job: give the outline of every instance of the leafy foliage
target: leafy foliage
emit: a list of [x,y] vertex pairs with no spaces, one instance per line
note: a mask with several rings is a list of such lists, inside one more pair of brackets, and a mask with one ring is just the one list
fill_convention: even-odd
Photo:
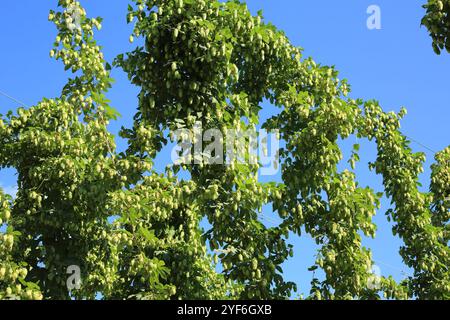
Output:
[[[39,290],[39,288],[36,284],[25,280],[28,274],[29,269],[27,265],[24,261],[17,262],[12,256],[12,252],[15,246],[15,240],[21,234],[9,226],[5,233],[1,232],[0,235],[0,299],[17,299],[40,300],[42,299],[42,295]],[[4,223],[8,223],[11,217],[11,197],[4,194],[2,190],[0,190],[0,226]]]
[[[28,110],[20,109],[0,118],[0,165],[18,170],[19,188],[16,199],[0,194],[0,216],[9,228],[0,238],[0,298],[91,299],[100,296],[106,299],[288,299],[297,288],[283,278],[282,264],[293,254],[293,247],[286,242],[291,234],[309,233],[320,247],[316,262],[309,270],[324,269],[325,279],[313,278],[310,299],[449,298],[450,289],[449,258],[449,149],[436,155],[430,194],[419,192],[418,176],[423,170],[424,154],[414,154],[400,131],[400,119],[406,114],[385,113],[375,101],[365,102],[348,98],[349,85],[338,79],[338,71],[303,58],[301,48],[294,47],[283,33],[264,21],[261,15],[252,16],[245,5],[238,1],[192,0],[136,0],[129,6],[128,21],[136,23],[130,41],[142,36],[145,45],[116,58],[115,64],[127,72],[132,83],[140,87],[139,103],[132,128],[123,128],[120,135],[129,142],[127,151],[118,154],[107,124],[118,116],[104,95],[112,83],[110,68],[94,38],[93,28],[101,29],[101,19],[89,19],[80,4],[72,0],[60,0],[61,11],[49,13],[59,32],[51,54],[74,73],[58,98],[45,100]],[[258,178],[259,165],[243,165],[235,162],[230,165],[170,165],[163,174],[153,171],[153,159],[171,139],[168,132],[200,122],[204,128],[228,128],[251,129],[259,125],[259,114],[264,98],[279,108],[281,112],[260,125],[267,129],[279,129],[286,146],[280,150],[283,183],[262,183]],[[353,135],[376,142],[379,154],[371,167],[383,177],[386,195],[391,198],[395,208],[386,213],[394,223],[393,231],[405,241],[400,254],[415,274],[400,283],[381,277],[377,286],[373,285],[371,251],[362,246],[361,234],[375,238],[376,228],[371,219],[380,206],[381,193],[359,186],[353,170],[339,171],[338,164],[344,159],[338,142]],[[66,287],[66,268],[77,264],[83,272],[81,290],[71,291]],[[260,211],[267,205],[271,206],[282,222],[270,228],[260,221]],[[359,158],[359,148],[356,144],[350,162],[353,169]],[[180,180],[177,174],[182,168],[189,173],[190,180]],[[206,217],[211,227],[205,233],[199,225]]]
[[423,6],[427,9],[425,17],[422,20],[422,25],[425,25],[429,31],[433,41],[432,45],[434,50],[436,54],[440,54],[442,50],[446,50],[450,53],[450,0],[429,0],[427,4]]

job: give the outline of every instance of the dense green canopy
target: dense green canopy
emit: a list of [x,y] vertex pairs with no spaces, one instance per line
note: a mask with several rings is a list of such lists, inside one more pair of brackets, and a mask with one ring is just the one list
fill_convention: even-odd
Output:
[[[338,72],[302,56],[302,50],[292,45],[283,32],[264,22],[261,15],[252,16],[246,6],[238,1],[194,0],[136,0],[129,6],[128,21],[136,23],[130,41],[142,36],[145,45],[116,58],[115,65],[128,72],[130,81],[141,89],[133,127],[123,129],[120,135],[129,142],[127,151],[119,153],[106,125],[117,115],[103,95],[111,85],[110,68],[94,38],[94,28],[100,29],[101,19],[89,19],[80,4],[72,0],[60,0],[61,12],[51,12],[49,19],[55,23],[59,32],[52,55],[75,73],[58,98],[47,99],[28,109],[18,109],[0,118],[0,166],[14,168],[18,173],[18,192],[15,199],[0,193],[0,217],[8,226],[7,232],[0,233],[0,298],[46,299],[95,298],[100,294],[105,299],[287,299],[296,291],[296,285],[284,280],[281,266],[293,253],[294,248],[287,244],[288,235],[309,233],[320,247],[316,262],[309,270],[324,269],[325,277],[314,277],[309,299],[450,298],[449,247],[449,148],[436,155],[429,194],[419,191],[418,175],[423,171],[424,154],[412,152],[406,137],[400,133],[400,120],[406,114],[385,113],[375,100],[366,102],[349,98],[349,85],[338,79]],[[260,124],[267,130],[279,130],[285,145],[280,151],[283,183],[262,183],[258,178],[259,164],[170,165],[164,174],[153,171],[153,159],[171,139],[168,132],[181,128],[191,128],[199,121],[204,129],[251,129]],[[413,275],[400,283],[391,278],[373,278],[371,251],[361,245],[361,234],[375,238],[376,227],[372,221],[383,195],[358,185],[353,169],[358,160],[359,145],[355,145],[351,159],[345,159],[338,142],[355,135],[376,144],[379,153],[370,168],[383,177],[385,195],[392,199],[393,207],[386,215],[394,222],[393,232],[405,242],[400,253],[406,265],[413,269]],[[79,266],[82,273],[81,289],[71,291],[67,286],[67,267]],[[269,204],[282,222],[269,228],[259,220],[261,209]],[[280,109],[280,113],[261,124],[258,116],[265,98]],[[177,174],[182,168],[190,174],[190,180],[179,180]],[[211,228],[204,233],[199,223],[206,218]],[[340,161],[350,161],[349,170],[338,170]]]

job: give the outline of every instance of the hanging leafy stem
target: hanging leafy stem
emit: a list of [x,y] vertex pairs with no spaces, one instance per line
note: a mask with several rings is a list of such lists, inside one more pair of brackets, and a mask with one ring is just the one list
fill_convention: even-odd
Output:
[[439,55],[444,49],[450,53],[450,0],[428,0],[427,4],[423,5],[426,10],[426,14],[422,20],[422,25],[426,26],[433,40],[432,44],[434,52]]

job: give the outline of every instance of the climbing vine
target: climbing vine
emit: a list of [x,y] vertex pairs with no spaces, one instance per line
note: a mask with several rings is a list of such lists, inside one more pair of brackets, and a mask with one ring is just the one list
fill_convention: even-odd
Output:
[[434,50],[436,54],[440,54],[444,49],[450,53],[450,1],[446,0],[430,0],[423,6],[426,10],[426,14],[422,20],[422,25],[426,26],[433,40],[432,45]]
[[[289,299],[297,290],[296,285],[284,279],[282,266],[294,253],[294,247],[287,242],[292,235],[310,234],[319,246],[316,260],[309,270],[323,269],[324,278],[313,277],[309,299],[446,299],[450,296],[449,251],[449,148],[438,153],[432,171],[430,193],[420,192],[418,178],[423,169],[424,154],[414,153],[400,130],[400,121],[407,111],[385,113],[375,100],[366,102],[349,98],[350,88],[345,80],[339,80],[337,71],[303,56],[302,49],[292,45],[284,33],[265,21],[260,13],[254,17],[240,1],[190,0],[134,0],[128,7],[127,20],[135,25],[130,41],[141,38],[143,44],[107,63],[94,37],[94,29],[101,29],[101,18],[88,18],[81,4],[72,0],[59,0],[60,11],[51,11],[49,18],[57,27],[58,35],[50,55],[64,64],[74,75],[64,87],[60,97],[43,100],[35,106],[9,112],[0,118],[0,167],[14,168],[18,174],[18,191],[15,199],[0,192],[0,222],[8,227],[0,236],[0,298],[49,299],[145,299]],[[163,174],[153,169],[154,159],[175,138],[171,133],[181,128],[191,128],[200,123],[204,130],[234,128],[246,131],[261,126],[268,130],[279,130],[284,145],[279,151],[282,174],[282,182],[261,183],[258,174],[261,162],[245,165],[234,159],[228,164],[205,164],[201,161],[168,165]],[[380,199],[384,195],[392,200],[393,208],[386,213],[394,224],[393,230],[404,242],[399,254],[414,273],[398,284],[392,277],[374,278],[371,250],[362,246],[362,235],[375,238],[377,228],[371,219],[380,209]],[[118,115],[105,96],[112,83],[110,72],[112,66],[122,68],[140,91],[132,128],[122,128],[120,136],[128,142],[127,150],[119,153],[107,126]],[[351,159],[345,159],[339,143],[352,136],[371,141],[378,147],[378,156],[369,167],[384,178],[383,194],[359,185],[354,170],[359,158],[359,146],[355,145]],[[82,273],[78,289],[67,287],[67,267],[77,265]],[[261,211],[268,205],[279,218],[280,223],[270,227],[260,221]],[[260,116],[264,100],[279,108],[279,113],[262,123]],[[338,165],[346,160],[351,164],[344,170]],[[243,158],[250,159],[250,151],[245,149]],[[190,178],[180,178],[180,171]]]

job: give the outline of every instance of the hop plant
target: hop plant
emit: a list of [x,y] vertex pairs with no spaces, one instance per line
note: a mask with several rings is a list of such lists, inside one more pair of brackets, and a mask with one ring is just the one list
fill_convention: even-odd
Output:
[[433,49],[437,55],[441,54],[443,49],[450,53],[450,27],[449,29],[450,21],[450,0],[430,0],[423,6],[426,10],[426,15],[422,18],[422,23],[428,30],[432,39],[432,43]]
[[[135,25],[130,40],[141,39],[135,50],[118,56],[114,64],[127,72],[131,82],[140,88],[138,107],[132,128],[124,128],[119,135],[128,141],[128,149],[120,154],[106,126],[118,115],[104,95],[111,86],[110,68],[94,38],[94,29],[100,29],[102,20],[89,18],[79,2],[71,0],[60,0],[60,11],[51,11],[49,17],[59,32],[50,54],[74,74],[57,98],[43,100],[35,106],[0,116],[0,167],[16,168],[18,175],[18,193],[14,200],[0,191],[0,222],[8,227],[0,233],[0,299],[95,299],[99,292],[106,299],[288,299],[296,289],[296,285],[284,279],[281,265],[295,253],[287,240],[293,234],[309,233],[318,244],[317,260],[310,270],[323,269],[324,279],[312,278],[310,299],[363,299],[398,298],[447,299],[450,293],[448,231],[449,154],[448,148],[437,154],[432,172],[430,193],[420,192],[417,178],[423,171],[424,154],[414,154],[400,128],[400,120],[407,112],[384,112],[377,102],[350,99],[348,82],[339,80],[337,71],[302,56],[302,50],[292,44],[283,32],[264,22],[262,14],[253,16],[245,5],[237,1],[193,0],[134,0],[129,7],[126,20]],[[262,102],[266,99],[281,110],[261,125],[268,130],[278,130],[286,145],[280,150],[282,183],[261,183],[258,177],[259,165],[173,165],[160,174],[153,169],[153,160],[171,138],[169,133],[181,125],[191,129],[198,122],[205,128],[227,128],[250,129],[259,124]],[[405,263],[414,270],[413,275],[398,284],[391,278],[377,277],[374,285],[372,253],[362,245],[361,234],[374,238],[377,232],[372,218],[380,206],[381,194],[359,186],[353,169],[341,170],[339,164],[345,158],[338,142],[353,136],[375,142],[379,153],[371,167],[383,177],[385,194],[393,200],[394,208],[386,213],[393,222],[393,231],[405,242],[400,252]],[[82,281],[78,291],[67,287],[67,267],[80,266]],[[264,206],[271,206],[281,222],[270,227],[260,221],[260,212]],[[430,1],[428,21],[432,21],[448,8],[448,1]],[[350,161],[353,168],[358,160],[359,147],[355,146]],[[180,169],[185,169],[191,178],[185,181],[178,178]],[[441,49],[446,40],[438,31],[437,46]],[[203,231],[200,223],[206,219],[211,227]],[[223,272],[217,272],[217,264],[223,265]]]

